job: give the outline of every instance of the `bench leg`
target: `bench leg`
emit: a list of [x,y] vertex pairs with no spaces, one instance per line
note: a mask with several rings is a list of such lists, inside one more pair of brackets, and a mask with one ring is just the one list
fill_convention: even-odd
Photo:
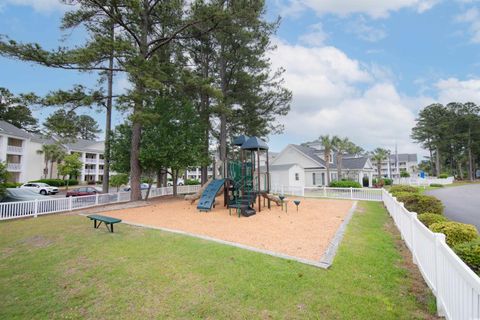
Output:
[[114,223],[110,224],[111,232],[112,234],[114,231],[113,227],[114,229],[114,224],[112,224]]

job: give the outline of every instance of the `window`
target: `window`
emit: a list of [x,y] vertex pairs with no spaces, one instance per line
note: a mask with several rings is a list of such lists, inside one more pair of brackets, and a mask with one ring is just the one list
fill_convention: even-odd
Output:
[[316,173],[312,173],[312,183],[315,187],[316,183]]
[[298,181],[299,181],[299,173],[295,173],[295,180]]

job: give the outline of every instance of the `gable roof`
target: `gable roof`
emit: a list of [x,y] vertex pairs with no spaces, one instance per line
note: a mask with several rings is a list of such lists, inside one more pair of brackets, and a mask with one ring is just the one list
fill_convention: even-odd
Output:
[[103,152],[104,150],[104,141],[98,141],[88,140],[78,139],[75,141],[70,143],[66,143],[64,144],[68,149],[78,151],[86,151],[99,152]]
[[27,139],[31,138],[31,135],[25,131],[21,129],[20,129],[13,125],[5,121],[1,120],[0,121],[0,133],[4,133],[4,134],[13,136],[21,138]]
[[316,153],[317,153],[317,150],[310,147],[299,145],[292,144],[289,146],[291,146],[311,159],[316,162],[321,166],[325,167],[326,165],[324,160],[319,157]]

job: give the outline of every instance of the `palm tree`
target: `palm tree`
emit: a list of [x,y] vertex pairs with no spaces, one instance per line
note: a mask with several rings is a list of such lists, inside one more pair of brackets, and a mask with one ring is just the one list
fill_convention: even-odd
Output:
[[49,171],[48,168],[48,164],[50,161],[50,178],[52,178],[53,164],[56,161],[63,157],[62,153],[64,153],[62,147],[56,144],[44,144],[46,145],[42,145],[42,149],[41,150],[37,150],[37,154],[43,154],[44,156],[45,166],[43,172],[44,170],[44,178],[46,179]]
[[343,157],[344,153],[348,152],[349,149],[353,143],[346,137],[342,139],[336,136],[335,135],[332,139],[333,143],[337,153],[336,152],[336,157],[337,171],[338,179],[341,180],[342,175]]
[[382,148],[376,148],[372,153],[372,159],[377,165],[378,178],[381,178],[381,167],[382,161],[388,158],[390,154],[390,151]]
[[328,135],[323,135],[325,136],[320,136],[319,139],[323,147],[324,151],[324,159],[326,164],[327,178],[327,185],[330,185],[330,168],[331,152],[333,151],[334,147],[334,141],[335,137],[330,138],[330,136]]

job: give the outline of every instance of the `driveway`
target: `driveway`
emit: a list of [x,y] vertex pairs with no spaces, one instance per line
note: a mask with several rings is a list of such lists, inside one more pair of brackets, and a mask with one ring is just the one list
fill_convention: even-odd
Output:
[[455,187],[446,187],[427,191],[426,193],[434,196],[441,200],[445,206],[445,214],[449,219],[461,222],[475,225],[479,231],[480,229],[480,184],[473,184],[471,185],[467,185]]

